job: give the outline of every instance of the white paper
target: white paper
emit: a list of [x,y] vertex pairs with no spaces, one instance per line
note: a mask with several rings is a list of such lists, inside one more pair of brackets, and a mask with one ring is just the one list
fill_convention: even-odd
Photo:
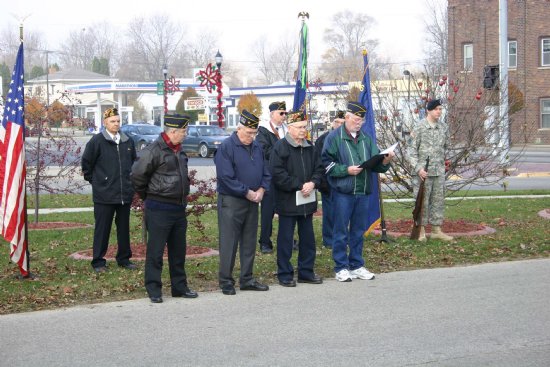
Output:
[[305,197],[302,193],[301,191],[296,191],[296,204],[297,206],[302,205],[316,201],[316,196],[317,190],[313,190],[309,195],[308,197]]
[[380,152],[379,154],[384,155],[388,154],[389,153],[394,151],[398,144],[398,142],[396,143],[390,147]]

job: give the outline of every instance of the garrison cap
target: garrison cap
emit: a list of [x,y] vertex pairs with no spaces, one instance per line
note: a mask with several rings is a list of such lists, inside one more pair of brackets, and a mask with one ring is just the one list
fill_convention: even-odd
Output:
[[335,119],[344,119],[345,117],[345,111],[339,110],[337,110],[335,117]]
[[188,115],[172,114],[166,114],[164,117],[164,125],[165,127],[176,128],[182,129],[187,127],[189,123],[190,118]]
[[103,118],[106,119],[110,117],[117,116],[119,116],[118,109],[116,108],[108,108],[103,114]]
[[269,108],[270,112],[278,110],[286,110],[286,102],[282,101],[283,102],[272,102],[269,106]]
[[259,118],[245,109],[241,112],[239,120],[240,124],[246,127],[254,129],[257,129],[259,124]]
[[362,118],[364,118],[366,113],[366,107],[360,103],[355,101],[352,101],[348,102],[346,111],[351,113]]
[[288,125],[290,125],[301,121],[305,121],[306,120],[306,116],[304,111],[300,110],[301,111],[291,111],[288,113],[287,124]]

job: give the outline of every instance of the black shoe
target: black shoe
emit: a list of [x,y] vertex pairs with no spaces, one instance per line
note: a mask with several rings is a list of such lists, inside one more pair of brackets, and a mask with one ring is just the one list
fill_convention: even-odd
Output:
[[151,302],[154,303],[162,303],[163,301],[163,300],[161,296],[157,297],[153,297],[155,296],[151,297],[150,298]]
[[188,288],[183,291],[185,292],[172,292],[172,297],[192,298],[196,298],[198,297],[198,293]]
[[266,285],[260,283],[255,280],[252,281],[247,283],[243,285],[240,285],[240,290],[243,291],[247,290],[256,291],[265,291],[269,290],[269,287]]
[[298,283],[319,284],[321,284],[323,283],[323,279],[317,275],[315,273],[314,276],[311,278],[298,278]]
[[264,254],[269,254],[273,253],[273,247],[271,246],[266,246],[262,245],[260,248],[261,253]]
[[296,287],[296,282],[292,279],[290,280],[279,280],[279,284],[282,286],[287,287]]
[[118,266],[129,270],[134,270],[138,269],[137,265],[131,262],[127,262],[129,263],[119,264],[118,265]]
[[94,267],[93,270],[97,273],[105,273],[107,271],[107,267],[105,266],[101,266],[97,267]]
[[222,293],[225,295],[236,295],[236,291],[234,287],[232,286],[226,286],[222,287]]

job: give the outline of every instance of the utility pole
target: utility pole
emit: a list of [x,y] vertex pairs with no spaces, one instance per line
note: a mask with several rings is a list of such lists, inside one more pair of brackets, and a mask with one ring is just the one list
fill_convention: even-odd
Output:
[[499,70],[499,83],[500,111],[499,115],[500,119],[500,124],[499,145],[501,157],[501,163],[505,162],[510,147],[509,126],[509,119],[508,112],[509,108],[508,103],[508,48],[507,5],[507,0],[499,0]]

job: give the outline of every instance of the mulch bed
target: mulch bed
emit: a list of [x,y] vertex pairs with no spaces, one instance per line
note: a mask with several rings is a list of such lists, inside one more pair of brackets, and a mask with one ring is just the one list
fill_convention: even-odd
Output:
[[[442,226],[442,231],[452,236],[469,236],[489,234],[496,232],[493,228],[481,224],[468,222],[464,220],[445,220]],[[413,224],[412,218],[407,220],[386,221],[386,228],[389,234],[395,236],[401,236],[410,235]],[[426,233],[431,233],[431,225],[426,225]],[[373,232],[380,233],[380,226]]]
[[[201,257],[218,255],[218,251],[207,247],[195,246],[187,245],[186,250],[186,258],[194,258]],[[132,255],[132,260],[145,260],[146,250],[146,245],[139,243],[131,243]],[[93,251],[90,247],[90,249],[77,252],[70,255],[72,258],[79,260],[91,260]],[[105,258],[111,260],[115,259],[117,248],[117,243],[109,245]],[[165,248],[164,254],[164,258],[167,258],[167,248]]]

